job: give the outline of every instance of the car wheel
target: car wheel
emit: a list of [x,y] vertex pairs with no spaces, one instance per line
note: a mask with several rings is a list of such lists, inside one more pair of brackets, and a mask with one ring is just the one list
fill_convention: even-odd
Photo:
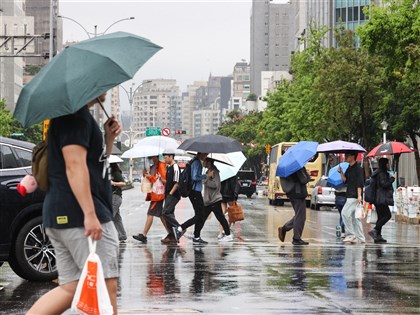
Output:
[[273,200],[272,199],[268,199],[269,201],[269,205],[273,205]]
[[312,200],[310,204],[310,209],[315,209],[315,205],[313,202],[312,204]]
[[43,227],[41,217],[36,217],[25,224],[19,231],[12,247],[12,251],[9,263],[14,272],[21,277],[27,280],[40,281],[49,281],[57,278],[56,261],[55,253],[52,245]]

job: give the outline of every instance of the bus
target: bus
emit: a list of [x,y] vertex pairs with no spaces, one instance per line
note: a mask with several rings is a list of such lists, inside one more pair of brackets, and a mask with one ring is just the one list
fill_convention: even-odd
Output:
[[[269,158],[269,169],[268,192],[268,197],[270,205],[284,205],[284,201],[288,201],[286,194],[282,189],[280,184],[280,180],[278,176],[276,176],[276,171],[279,159],[290,147],[296,144],[296,142],[281,142],[271,147]],[[321,153],[317,153],[305,166],[310,174],[311,178],[310,182],[307,185],[308,195],[306,199],[307,206],[309,207],[312,191],[318,181],[325,172],[326,158],[325,154]]]

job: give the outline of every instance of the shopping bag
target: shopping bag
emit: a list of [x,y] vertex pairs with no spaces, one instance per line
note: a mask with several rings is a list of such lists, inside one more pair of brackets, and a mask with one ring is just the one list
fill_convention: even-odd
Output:
[[154,182],[152,189],[153,193],[160,195],[165,194],[165,187],[160,177]]
[[150,180],[146,177],[144,177],[141,184],[141,191],[145,193],[151,193],[152,191],[152,184]]
[[377,211],[376,210],[372,208],[368,213],[367,216],[366,222],[372,224],[376,224],[376,223],[378,219]]
[[364,207],[362,203],[358,203],[356,207],[355,214],[355,218],[358,219],[363,219],[365,218],[365,214]]
[[228,210],[227,208],[228,214],[228,219],[230,225],[233,222],[237,222],[243,220],[244,220],[244,213],[242,207],[235,201],[228,203]]
[[85,315],[99,315],[106,314],[113,315],[113,309],[106,285],[101,262],[99,257],[96,253],[96,241],[93,241],[90,236],[88,239],[90,253],[87,259],[81,274],[71,306],[72,311]]

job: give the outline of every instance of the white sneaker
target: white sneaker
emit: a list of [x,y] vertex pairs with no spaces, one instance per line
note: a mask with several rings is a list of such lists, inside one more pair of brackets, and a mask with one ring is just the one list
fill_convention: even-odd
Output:
[[189,239],[193,239],[194,237],[194,233],[192,232],[187,232],[184,234],[184,238],[185,237]]
[[218,238],[218,240],[222,239],[225,235],[225,234],[223,231],[221,234],[220,232],[217,238]]
[[343,240],[344,243],[355,243],[357,242],[357,238],[353,235],[347,235]]
[[233,237],[231,233],[230,235],[226,235],[219,239],[219,242],[229,242],[233,241]]

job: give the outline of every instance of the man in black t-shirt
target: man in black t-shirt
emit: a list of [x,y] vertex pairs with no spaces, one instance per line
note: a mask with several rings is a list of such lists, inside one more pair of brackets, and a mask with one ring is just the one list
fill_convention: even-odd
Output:
[[103,102],[106,94],[103,94],[73,114],[59,117],[51,120],[48,138],[48,168],[49,188],[43,206],[43,224],[55,251],[60,285],[43,296],[34,304],[27,314],[61,314],[71,307],[71,303],[85,262],[89,254],[88,236],[97,242],[96,251],[102,262],[104,274],[114,313],[117,313],[116,297],[118,273],[118,260],[119,242],[112,215],[112,193],[107,158],[111,153],[114,139],[121,133],[121,127],[114,117],[109,118],[104,126],[105,134],[105,139],[98,125],[89,112],[89,108],[99,101]]
[[178,166],[174,159],[175,154],[174,150],[165,150],[163,154],[166,165],[167,163],[166,174],[165,197],[164,206],[162,212],[162,217],[165,222],[165,227],[167,228],[168,234],[162,241],[162,243],[175,243],[178,241],[177,234],[174,235],[173,229],[178,227],[180,225],[176,219],[174,214],[175,208],[180,199],[180,195],[178,191],[178,186],[180,171]]

